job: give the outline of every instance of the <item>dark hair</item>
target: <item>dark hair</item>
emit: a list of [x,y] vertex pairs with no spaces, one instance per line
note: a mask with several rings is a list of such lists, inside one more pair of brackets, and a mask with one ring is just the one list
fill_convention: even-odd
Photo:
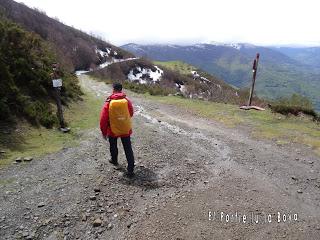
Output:
[[120,83],[114,83],[113,85],[113,89],[116,91],[121,92],[122,90],[122,84]]

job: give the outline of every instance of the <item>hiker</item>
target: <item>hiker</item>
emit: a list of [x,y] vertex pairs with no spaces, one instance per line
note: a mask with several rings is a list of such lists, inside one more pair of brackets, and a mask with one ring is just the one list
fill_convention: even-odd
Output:
[[108,139],[110,144],[110,148],[111,160],[108,161],[117,167],[118,163],[118,155],[117,140],[120,136],[128,163],[127,172],[127,176],[131,178],[134,176],[134,157],[131,144],[131,140],[130,135],[132,134],[131,123],[131,118],[133,115],[133,107],[131,102],[122,91],[122,85],[119,83],[113,83],[113,91],[112,95],[108,97],[102,109],[100,117],[100,128],[104,139]]

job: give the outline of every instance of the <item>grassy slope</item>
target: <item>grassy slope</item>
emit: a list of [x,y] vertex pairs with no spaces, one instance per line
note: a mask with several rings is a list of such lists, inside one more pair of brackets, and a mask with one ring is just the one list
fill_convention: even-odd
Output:
[[175,105],[188,110],[197,115],[222,123],[228,127],[243,126],[250,127],[252,136],[256,138],[263,138],[276,141],[279,144],[284,144],[292,142],[304,144],[312,147],[315,152],[320,156],[320,125],[304,117],[286,117],[282,115],[273,113],[269,110],[263,111],[248,111],[240,110],[237,106],[226,104],[187,99],[176,97],[169,97],[147,96],[151,99],[162,103]]
[[181,61],[167,61],[169,62],[154,61],[155,66],[156,65],[163,66],[171,70],[173,70],[177,71],[181,74],[191,74],[191,71],[196,70],[196,67],[193,66],[188,64]]
[[98,127],[99,115],[103,101],[90,93],[85,93],[83,100],[75,103],[71,103],[68,109],[65,110],[65,118],[71,128],[71,133],[65,134],[62,133],[57,130],[47,129],[42,127],[36,128],[25,122],[24,122],[18,126],[18,131],[16,131],[9,137],[1,131],[0,134],[0,150],[5,150],[6,152],[4,156],[0,157],[0,167],[11,163],[15,158],[28,156],[37,157],[60,150],[64,147],[68,147],[76,145],[81,136],[81,132],[84,130]]

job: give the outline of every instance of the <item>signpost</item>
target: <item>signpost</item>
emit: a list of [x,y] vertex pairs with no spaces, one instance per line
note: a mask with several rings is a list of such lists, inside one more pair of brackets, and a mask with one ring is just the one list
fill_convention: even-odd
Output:
[[59,77],[57,70],[57,64],[54,64],[53,67],[53,71],[54,71],[52,75],[53,79],[52,80],[53,87],[54,89],[57,107],[57,115],[59,122],[60,126],[60,130],[63,132],[69,132],[70,130],[70,128],[66,127],[65,121],[64,120],[62,107],[61,100],[61,95],[62,79],[57,77]]
[[252,101],[254,90],[255,83],[257,71],[258,67],[259,59],[260,56],[258,52],[256,55],[256,57],[253,62],[252,72],[253,72],[252,82],[251,91],[250,89],[250,94],[248,102],[248,106],[251,106],[252,102]]
[[247,110],[253,109],[262,111],[266,110],[264,108],[257,106],[251,106],[252,102],[254,90],[256,78],[258,66],[260,54],[258,53],[257,52],[256,57],[253,62],[252,73],[253,71],[252,81],[252,85],[250,90],[249,101],[248,99],[248,104],[240,107],[240,109]]

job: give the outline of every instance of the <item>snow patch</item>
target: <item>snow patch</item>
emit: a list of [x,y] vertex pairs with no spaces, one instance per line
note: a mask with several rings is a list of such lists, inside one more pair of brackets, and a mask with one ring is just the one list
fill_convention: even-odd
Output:
[[133,49],[137,51],[144,51],[139,45],[132,43],[130,44],[125,45],[126,48]]
[[199,78],[200,78],[200,81],[205,82],[212,82],[210,80],[204,77],[201,77],[198,73],[197,71],[191,71],[192,75],[193,75],[193,79],[195,80]]
[[180,86],[180,91],[184,94],[186,94],[187,90],[185,86],[183,85]]
[[109,56],[109,54],[110,54],[112,49],[110,48],[106,48],[106,50]]
[[118,54],[115,50],[111,50],[113,49],[111,48],[106,47],[105,50],[106,51],[97,48],[96,47],[95,52],[101,56],[102,57],[110,57],[110,55],[117,56]]
[[82,74],[90,72],[91,71],[82,70],[78,70],[80,71],[76,71],[75,74],[78,76],[82,75]]
[[96,48],[95,51],[95,52],[101,56],[102,57],[109,57],[109,52],[111,51],[108,51],[106,52]]
[[201,76],[196,72],[198,71],[191,71],[192,74],[194,78],[197,78]]
[[229,47],[239,50],[241,49],[242,45],[238,43],[224,43],[212,41],[211,43],[210,41],[210,45],[218,46]]
[[[97,69],[101,69],[106,67],[114,63],[121,62],[129,61],[138,59],[140,58],[135,58],[119,59],[115,59],[113,58],[109,61],[107,61],[101,64],[97,67]],[[79,75],[93,71],[93,69],[88,70],[90,71],[84,70],[80,70],[75,72],[75,73],[78,77]]]
[[159,82],[161,77],[163,73],[163,69],[162,71],[159,67],[155,66],[156,70],[154,71],[153,71],[149,68],[144,68],[138,67],[131,69],[127,77],[129,81],[139,81],[139,83],[144,84],[151,80],[154,83]]
[[204,77],[200,77],[201,80],[206,82],[210,82],[210,80],[208,80],[208,79]]
[[122,59],[118,59],[112,58],[112,59],[103,63],[99,65],[98,69],[101,69],[106,67],[114,63],[124,62],[126,61],[135,60],[139,58],[132,58]]
[[182,83],[175,83],[176,87],[178,88],[181,93],[186,94],[187,92],[186,86]]
[[205,49],[206,48],[204,44],[198,44],[194,45],[196,48]]

